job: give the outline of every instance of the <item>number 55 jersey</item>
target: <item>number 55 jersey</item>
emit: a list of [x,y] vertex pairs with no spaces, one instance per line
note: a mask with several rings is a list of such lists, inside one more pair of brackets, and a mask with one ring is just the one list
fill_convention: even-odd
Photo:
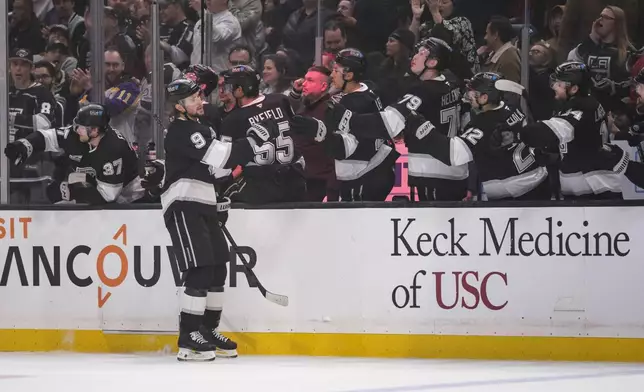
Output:
[[279,128],[280,134],[274,143],[270,142],[254,146],[254,157],[243,169],[243,174],[223,194],[235,201],[253,204],[263,204],[277,202],[291,202],[303,200],[306,189],[304,174],[304,159],[299,152],[290,134],[290,121],[294,114],[287,96],[280,94],[259,95],[255,100],[246,105],[233,110],[224,120],[219,131],[221,140],[230,142],[246,137],[247,130],[253,125],[269,121],[275,121]]

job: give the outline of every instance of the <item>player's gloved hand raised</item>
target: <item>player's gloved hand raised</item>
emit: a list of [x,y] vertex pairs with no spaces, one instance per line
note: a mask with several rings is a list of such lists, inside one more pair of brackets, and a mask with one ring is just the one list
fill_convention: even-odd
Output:
[[8,144],[5,148],[4,152],[10,162],[16,166],[20,166],[22,164],[28,159],[32,152],[32,147],[30,152],[30,143],[25,140],[21,139]]
[[351,131],[350,121],[353,114],[352,112],[346,109],[346,107],[339,103],[329,100],[327,103],[327,109],[325,113],[325,117],[324,122],[328,129],[332,132],[334,132],[338,130],[342,132],[347,133]]
[[274,120],[269,120],[261,123],[252,125],[247,131],[246,135],[257,143],[255,144],[261,145],[267,142],[274,142],[276,138],[280,135],[279,127]]
[[152,190],[156,190],[157,188],[162,187],[165,177],[165,165],[163,160],[156,160],[146,163],[145,170],[145,174],[141,182],[141,186],[148,191]]
[[218,76],[215,70],[209,66],[204,65],[200,64],[196,64],[192,66],[192,67],[197,77],[199,84],[205,85],[204,94],[205,96],[209,96],[218,86]]
[[217,215],[220,225],[223,226],[225,225],[228,219],[228,212],[230,208],[231,200],[227,197],[222,197],[217,199]]
[[326,139],[327,133],[327,126],[321,121],[312,117],[297,115],[296,114],[291,121],[290,125],[291,129],[294,133],[302,136],[308,139],[312,139],[318,142],[322,142]]

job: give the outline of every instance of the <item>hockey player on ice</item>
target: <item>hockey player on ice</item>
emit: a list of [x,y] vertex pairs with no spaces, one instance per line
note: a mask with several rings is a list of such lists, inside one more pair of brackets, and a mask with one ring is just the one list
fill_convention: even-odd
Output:
[[177,358],[182,361],[212,361],[216,356],[237,357],[237,344],[218,332],[222,312],[224,288],[229,258],[228,245],[220,227],[226,223],[230,199],[219,199],[214,183],[213,169],[227,169],[246,164],[254,159],[257,147],[270,143],[274,145],[280,133],[275,123],[256,124],[247,128],[245,136],[230,142],[219,141],[211,128],[202,124],[198,118],[203,115],[203,103],[199,86],[188,79],[179,79],[167,86],[168,101],[175,107],[174,119],[169,126],[165,138],[165,177],[161,202],[166,227],[170,235],[178,267],[184,274],[184,290],[180,297],[179,352]]
[[138,174],[136,153],[122,135],[110,126],[110,117],[105,107],[98,104],[89,104],[79,110],[72,126],[55,129],[37,130],[7,145],[4,153],[14,165],[21,165],[33,154],[44,151],[51,152],[64,153],[69,163],[68,170],[61,179],[57,179],[47,187],[47,196],[52,203],[67,202],[85,203],[94,205],[109,203],[130,203],[143,197],[145,193]]

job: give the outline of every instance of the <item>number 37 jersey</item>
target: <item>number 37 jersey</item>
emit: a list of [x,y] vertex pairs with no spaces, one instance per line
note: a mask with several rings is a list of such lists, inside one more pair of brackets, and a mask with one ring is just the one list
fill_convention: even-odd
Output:
[[[303,159],[300,154],[296,152],[296,147],[293,140],[290,136],[290,121],[294,115],[293,111],[287,97],[282,94],[259,95],[253,102],[234,110],[226,117],[221,126],[220,137],[222,141],[232,141],[245,138],[247,130],[253,125],[269,121],[275,121],[279,127],[280,133],[275,143],[269,142],[254,147],[254,158],[245,167],[261,167],[299,163],[303,165]],[[248,174],[254,170],[244,170]]]

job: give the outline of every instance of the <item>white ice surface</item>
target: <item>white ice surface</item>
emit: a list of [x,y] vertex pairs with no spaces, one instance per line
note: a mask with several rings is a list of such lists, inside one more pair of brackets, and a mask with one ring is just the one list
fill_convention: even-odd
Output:
[[54,353],[0,353],[0,392],[107,392],[218,391],[227,392],[242,391],[265,392],[407,392],[440,391],[514,392],[603,391],[613,392],[644,391],[644,364],[569,363],[547,362],[506,362],[442,360],[416,360],[248,356],[235,359],[219,359],[211,363],[179,363],[172,355],[158,354],[126,355]]

